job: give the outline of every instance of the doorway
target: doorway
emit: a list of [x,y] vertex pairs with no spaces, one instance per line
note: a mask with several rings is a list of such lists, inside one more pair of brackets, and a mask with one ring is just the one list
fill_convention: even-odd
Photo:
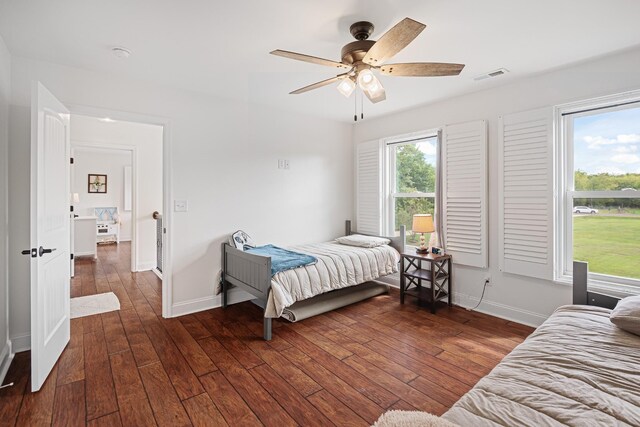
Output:
[[[89,107],[65,106],[39,82],[34,82],[32,90],[30,162],[30,208],[29,247],[21,252],[30,258],[30,309],[31,391],[37,391],[43,386],[63,352],[77,354],[78,349],[72,351],[74,330],[70,310],[71,293],[83,295],[107,294],[112,302],[111,309],[86,318],[80,325],[100,327],[103,331],[95,330],[96,338],[117,324],[125,327],[135,322],[134,315],[141,321],[171,316],[171,287],[170,238],[164,236],[171,223],[171,214],[168,210],[170,195],[168,120],[129,113],[110,112]],[[101,213],[95,205],[84,206],[84,215],[97,217],[107,211],[111,227],[106,227],[110,236],[110,244],[97,246],[99,226],[87,235],[96,238],[95,257],[88,258],[81,269],[82,279],[70,284],[71,225],[70,207],[94,196],[112,194],[114,173],[123,179],[114,185],[123,190],[117,202],[104,200]],[[75,183],[77,190],[71,189],[71,145],[72,139],[78,149],[111,150],[125,151],[130,171],[105,172],[99,162],[90,173],[86,169],[75,181],[84,181],[86,186]],[[130,182],[131,244],[120,242],[120,212],[130,211],[124,207],[125,182]],[[153,273],[158,253],[156,246],[156,219],[160,215],[164,221],[161,234],[164,281]],[[145,137],[127,130],[134,125],[140,128],[154,129],[155,134],[152,155],[137,145]],[[142,174],[153,177],[154,191],[144,188],[138,179]],[[148,168],[156,173],[140,170],[146,164],[137,161],[142,157],[160,159]],[[142,239],[145,229],[152,237],[151,250],[145,252]],[[161,195],[150,207],[144,208],[148,195],[154,192]],[[85,328],[79,332],[77,325],[75,335],[90,332]],[[99,132],[89,133],[90,128],[100,128]],[[148,228],[142,224],[145,220],[151,224]]]
[[[130,245],[130,272],[154,271],[161,279],[162,268],[157,262],[163,258],[158,256],[158,252],[163,249],[164,234],[158,224],[164,210],[163,165],[163,127],[158,125],[76,114],[71,114],[71,195],[75,219],[73,224],[78,226],[72,244],[80,247],[73,248],[76,257],[96,256],[98,247],[111,246],[115,248]],[[89,234],[90,228],[97,228],[95,233]]]

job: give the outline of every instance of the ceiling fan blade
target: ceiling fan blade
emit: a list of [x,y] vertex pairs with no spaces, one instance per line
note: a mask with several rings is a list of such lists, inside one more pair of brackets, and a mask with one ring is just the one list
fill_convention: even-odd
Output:
[[274,55],[281,56],[287,58],[321,65],[333,67],[350,70],[353,68],[352,66],[343,64],[339,62],[303,54],[282,50],[277,49],[269,53]]
[[364,90],[363,92],[371,102],[375,104],[376,103],[386,100],[386,93],[383,87],[375,96],[370,94],[369,91]]
[[415,39],[426,27],[425,25],[409,18],[405,18],[378,39],[375,43],[369,50],[362,61],[370,65],[379,66],[399,52]]
[[384,74],[394,76],[412,76],[416,77],[425,76],[452,76],[459,75],[462,70],[465,66],[464,64],[442,63],[401,63],[397,64],[391,64],[383,65],[380,69],[381,73]]
[[338,81],[346,77],[348,75],[345,73],[332,78],[327,79],[307,86],[301,88],[294,91],[290,92],[290,94],[299,94],[303,93],[322,87]]

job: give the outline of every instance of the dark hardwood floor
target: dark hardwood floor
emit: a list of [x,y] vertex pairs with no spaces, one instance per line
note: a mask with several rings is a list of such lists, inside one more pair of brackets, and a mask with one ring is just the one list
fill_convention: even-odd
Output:
[[273,341],[263,342],[261,311],[249,302],[172,319],[161,318],[161,283],[152,272],[134,273],[129,272],[130,248],[129,244],[99,246],[98,260],[79,259],[71,293],[73,297],[113,291],[121,301],[121,311],[71,320],[71,341],[42,389],[37,393],[29,393],[29,352],[16,354],[4,383],[15,382],[15,386],[0,390],[0,425],[61,425],[124,426],[168,425],[224,426],[265,425],[269,426],[310,425],[368,426],[388,409],[422,410],[441,415],[532,331],[532,328],[455,307],[441,309],[434,316],[411,301],[401,307],[398,291],[293,324],[275,320]]

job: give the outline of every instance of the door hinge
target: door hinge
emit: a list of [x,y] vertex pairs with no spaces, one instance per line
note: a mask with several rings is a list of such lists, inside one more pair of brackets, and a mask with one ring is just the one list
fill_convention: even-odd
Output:
[[70,164],[74,164],[74,158],[72,157],[70,157]]
[[74,212],[74,207],[72,204],[70,207],[70,212]]
[[70,254],[70,259],[73,260],[74,258],[74,254]]

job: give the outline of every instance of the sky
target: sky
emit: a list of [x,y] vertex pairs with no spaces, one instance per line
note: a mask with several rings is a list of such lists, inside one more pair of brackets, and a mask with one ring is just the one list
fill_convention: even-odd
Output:
[[424,154],[425,162],[432,164],[435,168],[436,164],[436,160],[437,150],[436,144],[437,138],[429,138],[424,141],[418,142],[416,145],[419,150]]
[[586,116],[574,118],[574,168],[591,174],[606,173],[621,175],[628,173],[640,173],[640,107],[604,113],[597,113]]

